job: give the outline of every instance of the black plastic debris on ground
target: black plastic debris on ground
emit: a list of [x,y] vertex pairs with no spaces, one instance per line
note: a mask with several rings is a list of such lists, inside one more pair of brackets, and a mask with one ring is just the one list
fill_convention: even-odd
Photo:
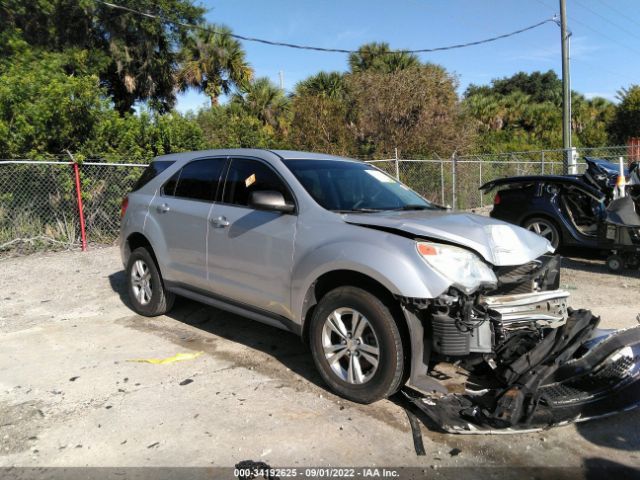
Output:
[[[476,392],[427,396],[410,389],[402,389],[403,403],[397,402],[406,409],[406,402],[418,410],[418,417],[427,427],[450,433],[467,434],[519,433],[606,416],[640,406],[640,326],[612,332],[596,329],[599,319],[586,310],[571,311],[566,324],[556,330],[528,352],[492,373],[494,385],[483,390],[481,379],[474,379]],[[495,388],[496,379],[500,386]]]

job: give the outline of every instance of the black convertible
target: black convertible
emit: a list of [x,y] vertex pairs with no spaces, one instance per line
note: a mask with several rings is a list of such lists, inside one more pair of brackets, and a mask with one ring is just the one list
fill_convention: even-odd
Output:
[[[626,200],[617,201],[612,198],[619,170],[619,166],[601,159],[585,157],[587,167],[584,174],[574,175],[548,175],[509,177],[493,180],[479,188],[486,193],[497,189],[491,216],[532,230],[548,239],[554,247],[565,246],[577,246],[605,250],[611,253],[610,269],[617,270],[625,266],[635,267],[640,249],[640,231],[635,224],[640,224],[640,218],[635,213],[640,203],[640,177],[637,162],[624,172],[629,183]],[[622,209],[625,213],[623,224],[619,213]]]

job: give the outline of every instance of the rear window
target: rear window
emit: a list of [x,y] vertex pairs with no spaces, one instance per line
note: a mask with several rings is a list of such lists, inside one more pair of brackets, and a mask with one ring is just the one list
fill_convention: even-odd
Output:
[[147,166],[140,177],[134,185],[132,191],[135,191],[141,188],[174,163],[173,161],[154,161]]

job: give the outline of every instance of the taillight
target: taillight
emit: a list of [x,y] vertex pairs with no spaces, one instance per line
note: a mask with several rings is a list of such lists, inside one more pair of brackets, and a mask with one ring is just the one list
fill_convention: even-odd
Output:
[[502,200],[500,194],[501,193],[496,193],[496,194],[494,198],[494,203],[493,201],[494,206],[496,206],[500,204]]
[[128,196],[125,196],[122,201],[121,206],[121,218],[123,218],[126,212],[128,205],[129,201],[128,200]]

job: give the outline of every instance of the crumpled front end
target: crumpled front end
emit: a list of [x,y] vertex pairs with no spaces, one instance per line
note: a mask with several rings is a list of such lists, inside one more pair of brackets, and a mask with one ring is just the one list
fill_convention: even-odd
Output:
[[[497,269],[498,286],[494,290],[465,295],[452,289],[438,298],[423,304],[405,302],[405,306],[424,327],[422,360],[427,363],[426,378],[419,379],[412,368],[411,385],[422,391],[423,395],[405,389],[405,396],[443,430],[454,433],[486,433],[536,429],[603,416],[636,407],[640,402],[640,327],[614,332],[604,332],[597,329],[599,318],[584,310],[573,310],[568,307],[568,292],[558,289],[560,260],[558,256],[542,258],[523,266]],[[447,375],[442,364],[453,365],[456,374]],[[448,388],[435,388],[435,378],[446,384]],[[453,386],[457,374],[461,384]]]

